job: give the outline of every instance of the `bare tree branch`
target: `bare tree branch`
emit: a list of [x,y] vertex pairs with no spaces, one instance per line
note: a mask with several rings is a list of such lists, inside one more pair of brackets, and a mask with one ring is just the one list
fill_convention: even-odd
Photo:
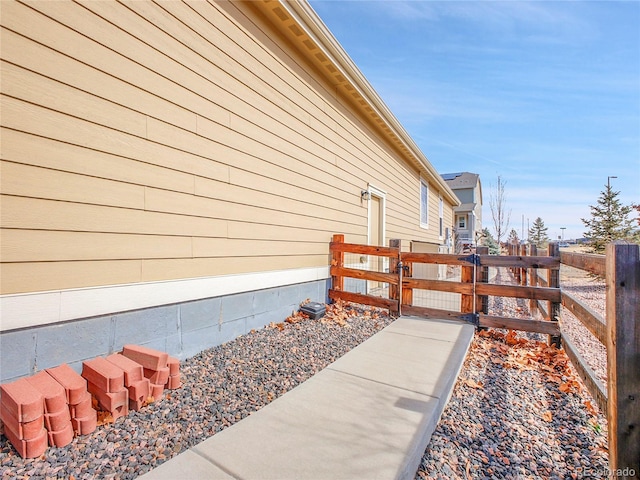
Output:
[[506,182],[498,174],[496,188],[491,187],[489,194],[489,204],[494,225],[495,237],[498,244],[500,245],[501,239],[506,233],[509,228],[511,210],[506,208],[506,199],[505,188]]

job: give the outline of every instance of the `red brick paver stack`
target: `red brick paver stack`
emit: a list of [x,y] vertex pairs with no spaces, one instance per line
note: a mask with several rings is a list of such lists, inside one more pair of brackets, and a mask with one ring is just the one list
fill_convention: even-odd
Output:
[[124,385],[124,371],[119,367],[101,357],[83,362],[82,376],[87,380],[89,392],[96,398],[101,408],[109,412],[112,416],[114,420],[128,414],[129,400],[128,391]]
[[87,389],[87,383],[85,379],[76,372],[67,364],[63,364],[57,367],[48,369],[45,371],[54,378],[65,390],[73,430],[78,435],[83,435],[91,433],[97,428],[97,412],[92,406],[92,398]]
[[127,388],[129,396],[129,410],[137,411],[144,406],[150,394],[150,383],[148,379],[143,377],[143,367],[138,363],[128,358],[121,354],[117,353],[107,357],[106,360],[112,363],[124,371],[124,386]]
[[26,379],[27,381],[40,392],[44,400],[44,422],[48,437],[48,442],[50,446],[61,447],[68,445],[74,439],[74,431],[72,426],[70,413],[67,402],[65,389],[50,375],[46,371],[42,371]]
[[156,400],[162,399],[164,388],[170,376],[170,369],[168,365],[168,353],[141,346],[135,345],[124,345],[122,355],[142,365],[144,377],[150,380],[151,396]]
[[176,389],[181,387],[179,367],[179,360],[161,351],[134,345],[125,345],[122,353],[113,354],[105,358],[99,357],[83,362],[82,376],[66,364],[47,369],[27,378],[23,378],[11,383],[0,385],[0,419],[4,428],[3,432],[23,458],[34,458],[43,454],[48,446],[63,447],[72,442],[74,435],[83,435],[91,433],[98,427],[98,413],[94,407],[94,401],[104,410],[110,413],[113,421],[128,414],[130,410],[138,410],[152,401],[162,398],[164,389]]
[[34,458],[43,454],[48,446],[47,432],[44,426],[44,402],[42,394],[30,383],[25,379],[21,379],[14,382],[0,386],[0,418],[4,424],[4,433],[22,457],[29,458]]
[[170,390],[179,389],[181,386],[179,366],[179,360],[174,357],[168,357],[169,376],[168,380],[166,384],[166,388]]

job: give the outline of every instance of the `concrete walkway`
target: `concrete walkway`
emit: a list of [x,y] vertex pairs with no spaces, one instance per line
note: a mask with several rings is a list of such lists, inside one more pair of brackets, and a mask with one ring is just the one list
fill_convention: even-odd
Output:
[[474,333],[473,326],[455,321],[401,317],[381,331],[308,380],[248,417],[174,458],[140,478],[145,480],[206,479],[278,480],[335,479],[414,479],[421,458],[451,393]]

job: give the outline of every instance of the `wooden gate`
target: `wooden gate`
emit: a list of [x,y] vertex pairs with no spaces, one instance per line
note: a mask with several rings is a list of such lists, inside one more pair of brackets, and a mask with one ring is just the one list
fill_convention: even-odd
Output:
[[[507,328],[548,334],[559,339],[560,329],[554,318],[550,321],[521,319],[487,315],[487,299],[488,295],[522,298],[550,302],[552,307],[549,311],[555,311],[561,303],[561,293],[557,282],[546,287],[521,285],[500,285],[487,283],[487,272],[489,267],[507,267],[515,269],[545,269],[558,272],[560,265],[560,256],[490,256],[479,247],[480,254],[457,255],[447,254],[402,252],[401,240],[390,240],[390,247],[344,243],[344,235],[334,235],[330,248],[332,259],[331,269],[332,287],[329,292],[329,297],[334,300],[342,300],[385,308],[395,315],[415,315],[434,318],[447,318],[464,320],[477,326]],[[429,308],[413,304],[414,289],[461,294],[461,306],[459,311]],[[419,264],[461,266],[461,282],[412,278],[413,266]],[[345,253],[389,258],[389,272],[382,272],[345,267]],[[344,291],[345,278],[382,282],[388,284],[388,298]],[[547,277],[552,279],[554,274]]]

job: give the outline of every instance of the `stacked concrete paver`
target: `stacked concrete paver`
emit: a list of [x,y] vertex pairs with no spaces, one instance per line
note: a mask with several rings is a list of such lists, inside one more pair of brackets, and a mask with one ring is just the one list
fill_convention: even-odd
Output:
[[172,390],[180,388],[181,384],[179,368],[179,359],[172,357],[168,357],[169,377],[166,386],[167,389]]
[[67,402],[65,389],[50,375],[46,371],[42,371],[30,377],[26,380],[42,394],[44,401],[44,422],[48,437],[48,442],[50,446],[61,447],[68,445],[74,439],[74,431],[72,426],[70,413]]
[[151,396],[156,400],[162,399],[165,385],[169,379],[170,373],[168,362],[169,357],[167,353],[141,346],[135,345],[124,345],[122,355],[142,365],[144,377],[150,381]]
[[76,435],[82,435],[91,433],[97,428],[97,412],[92,406],[92,398],[87,389],[87,383],[85,379],[76,372],[67,364],[64,364],[54,368],[47,369],[46,372],[62,385],[65,391],[73,429]]
[[0,416],[4,429],[4,433],[23,458],[34,458],[43,454],[49,445],[59,447],[67,446],[73,439],[74,435],[82,435],[92,433],[97,428],[97,412],[93,407],[94,400],[100,408],[110,413],[114,421],[118,418],[127,415],[130,409],[137,411],[151,401],[162,398],[164,389],[180,388],[179,360],[164,352],[134,345],[126,345],[121,353],[113,354],[106,358],[99,357],[83,362],[82,376],[66,364],[40,372],[30,377],[0,385]]
[[24,378],[12,383],[1,385],[0,390],[2,394],[0,402],[0,418],[4,424],[4,433],[22,457],[33,458],[40,456],[48,447],[47,431],[44,427],[44,401],[41,393]]
[[102,409],[109,412],[114,420],[128,414],[128,408],[129,402],[128,391],[124,385],[124,373],[121,368],[101,357],[83,362],[82,376],[87,380],[89,392],[98,400],[98,403]]
[[124,386],[128,389],[129,405],[129,409],[136,411],[142,408],[150,395],[150,383],[148,379],[143,377],[143,367],[138,363],[118,353],[107,356],[106,360],[113,364],[122,370],[124,375]]

